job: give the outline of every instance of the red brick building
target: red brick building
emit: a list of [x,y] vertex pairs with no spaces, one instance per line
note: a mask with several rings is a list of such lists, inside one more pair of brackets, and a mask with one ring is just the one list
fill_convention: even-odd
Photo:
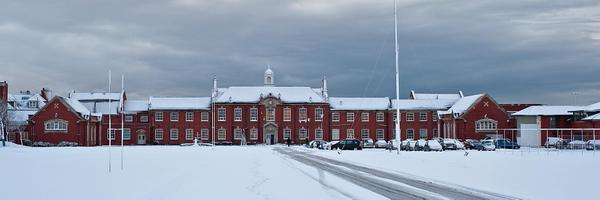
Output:
[[390,126],[393,122],[391,117],[388,113],[390,103],[390,99],[386,97],[376,98],[356,98],[348,97],[344,98],[332,97],[328,100],[331,106],[331,123],[330,128],[331,136],[331,140],[350,139],[372,139],[373,141],[382,140],[387,140],[392,137],[393,130],[390,129]]

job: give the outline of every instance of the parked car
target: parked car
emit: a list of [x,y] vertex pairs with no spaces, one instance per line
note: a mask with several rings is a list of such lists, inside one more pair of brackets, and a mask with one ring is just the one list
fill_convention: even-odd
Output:
[[314,148],[323,149],[323,146],[326,142],[323,140],[314,140],[309,143],[309,148]]
[[402,141],[401,146],[401,150],[408,151],[410,149],[409,146],[409,141],[412,141],[412,139],[406,139]]
[[332,146],[340,142],[341,141],[330,141],[332,142],[328,142],[323,145],[323,148],[328,150],[332,150]]
[[464,144],[465,148],[465,149],[469,149],[474,150],[474,149],[479,150],[481,149],[482,143],[480,141],[476,140],[469,139],[467,140],[466,140]]
[[574,141],[570,141],[567,146],[568,149],[584,149],[586,145],[586,143],[584,141],[580,140],[572,140]]
[[386,148],[387,146],[387,142],[384,140],[377,140],[374,145],[375,148]]
[[507,139],[496,139],[494,145],[497,147],[495,148],[504,149],[520,149],[520,146],[518,144],[514,143]]
[[365,148],[374,148],[374,143],[373,139],[367,138],[369,139],[363,139],[362,142],[362,147]]
[[388,141],[386,146],[386,150],[397,150],[398,140],[393,139],[393,140]]
[[413,149],[415,151],[421,151],[425,150],[425,146],[427,142],[427,141],[423,139],[418,139],[420,140],[417,140]]
[[572,141],[568,139],[559,139],[555,144],[555,148],[560,149],[566,149],[568,148],[568,144]]
[[456,150],[458,149],[454,139],[444,139],[442,143],[443,149],[446,150]]
[[478,149],[476,150],[481,151],[494,151],[496,150],[496,146],[494,144],[493,140],[484,140],[480,143],[482,145],[478,146]]
[[544,146],[548,148],[555,148],[557,144],[561,139],[562,138],[556,137],[548,137],[545,142]]
[[345,139],[347,140],[343,140],[333,145],[331,145],[331,149],[351,150],[362,150],[361,142],[359,140],[355,139]]
[[428,140],[425,145],[424,150],[427,151],[443,151],[442,145],[437,141],[439,140],[431,139],[433,140]]
[[600,150],[600,140],[590,140],[586,142],[586,150]]

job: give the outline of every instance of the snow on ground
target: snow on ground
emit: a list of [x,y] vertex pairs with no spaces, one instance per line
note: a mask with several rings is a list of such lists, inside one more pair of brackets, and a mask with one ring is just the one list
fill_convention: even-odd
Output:
[[273,151],[267,146],[249,146],[245,147],[233,146],[202,147],[156,146],[133,146],[125,147],[125,170],[120,171],[120,147],[113,147],[113,172],[108,174],[108,147],[79,147],[29,148],[12,144],[7,148],[0,147],[0,178],[0,188],[4,191],[2,199],[178,199],[359,199],[382,199],[382,197],[329,174],[291,160]]
[[319,155],[383,170],[392,171],[402,174],[407,174],[419,178],[443,183],[454,184],[527,199],[585,199],[597,189],[597,183],[600,179],[600,175],[597,171],[600,164],[600,152],[594,152],[577,150],[569,151],[547,151],[543,149],[525,149],[517,151],[509,150],[499,150],[495,152],[487,152],[469,151],[469,156],[464,156],[464,151],[426,152],[401,152],[399,156],[396,153],[377,149],[368,149],[361,151],[344,151],[340,154],[335,151],[310,150],[303,148],[297,148]]

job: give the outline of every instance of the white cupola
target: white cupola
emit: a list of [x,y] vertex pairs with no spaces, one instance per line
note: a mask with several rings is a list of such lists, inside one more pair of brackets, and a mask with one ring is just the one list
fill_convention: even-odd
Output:
[[271,69],[269,64],[268,67],[264,74],[264,86],[274,86],[274,73]]

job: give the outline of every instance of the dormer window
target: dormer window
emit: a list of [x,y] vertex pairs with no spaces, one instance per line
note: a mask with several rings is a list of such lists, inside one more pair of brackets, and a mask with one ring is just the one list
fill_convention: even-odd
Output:
[[27,107],[30,108],[38,108],[38,102],[36,101],[28,101]]

